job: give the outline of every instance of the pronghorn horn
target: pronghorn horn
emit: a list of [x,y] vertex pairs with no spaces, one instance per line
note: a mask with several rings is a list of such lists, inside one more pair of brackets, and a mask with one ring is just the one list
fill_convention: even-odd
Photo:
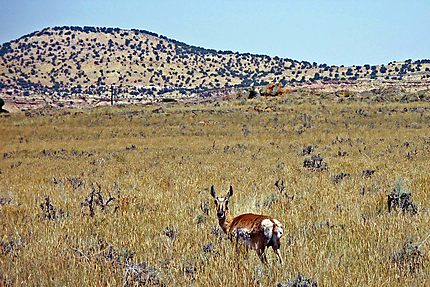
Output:
[[227,196],[228,200],[233,194],[233,188],[230,184],[230,188],[228,193]]
[[213,198],[214,196],[215,200],[217,198],[215,190],[213,184],[211,187],[211,194]]

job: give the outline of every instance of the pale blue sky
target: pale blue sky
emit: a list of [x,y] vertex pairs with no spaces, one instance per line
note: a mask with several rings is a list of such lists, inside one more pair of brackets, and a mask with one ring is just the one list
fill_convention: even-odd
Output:
[[430,0],[299,0],[293,1],[283,0],[214,0],[210,1],[198,0],[155,0],[151,1],[65,0],[18,0],[12,1],[0,0],[0,44],[37,30],[54,26],[99,26],[142,29],[151,31],[190,44],[212,49],[255,53],[330,64],[380,64],[395,60],[430,58]]

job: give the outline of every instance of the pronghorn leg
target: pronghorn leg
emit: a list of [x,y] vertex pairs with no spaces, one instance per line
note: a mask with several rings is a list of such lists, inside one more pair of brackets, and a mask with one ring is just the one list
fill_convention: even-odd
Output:
[[267,264],[268,263],[264,248],[263,246],[263,248],[259,248],[257,249],[257,253],[259,257],[263,264]]
[[236,237],[235,242],[235,248],[236,254],[239,258],[240,254],[239,239],[240,238]]
[[268,264],[268,262],[265,252],[263,252],[261,258],[261,259],[264,264]]
[[250,249],[249,245],[246,245],[245,248],[245,258],[248,259],[249,257],[249,249]]
[[277,260],[279,260],[281,265],[283,264],[283,261],[278,247],[277,249],[273,248],[275,255],[276,253]]

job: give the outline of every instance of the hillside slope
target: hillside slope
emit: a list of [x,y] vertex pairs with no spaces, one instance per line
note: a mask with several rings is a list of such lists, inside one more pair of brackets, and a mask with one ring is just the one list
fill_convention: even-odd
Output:
[[184,96],[208,90],[266,84],[272,82],[287,84],[321,81],[354,81],[362,79],[409,80],[421,80],[430,78],[430,60],[394,62],[387,65],[373,66],[368,65],[348,67],[340,67],[261,55],[241,54],[228,51],[217,51],[191,46],[147,31],[135,30],[123,30],[114,28],[74,27],[55,27],[44,29],[3,44],[0,48],[0,87],[11,95],[45,95],[64,98],[75,96],[88,97],[95,97],[109,94],[111,85],[115,86],[116,93],[124,97],[141,98],[165,95],[174,96]]

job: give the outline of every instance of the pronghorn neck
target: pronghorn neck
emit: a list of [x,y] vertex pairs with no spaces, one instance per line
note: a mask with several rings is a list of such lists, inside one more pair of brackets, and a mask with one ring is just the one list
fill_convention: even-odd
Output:
[[227,210],[223,219],[219,219],[219,224],[221,227],[224,233],[228,234],[229,232],[230,226],[234,218],[234,216],[232,216],[229,210]]

